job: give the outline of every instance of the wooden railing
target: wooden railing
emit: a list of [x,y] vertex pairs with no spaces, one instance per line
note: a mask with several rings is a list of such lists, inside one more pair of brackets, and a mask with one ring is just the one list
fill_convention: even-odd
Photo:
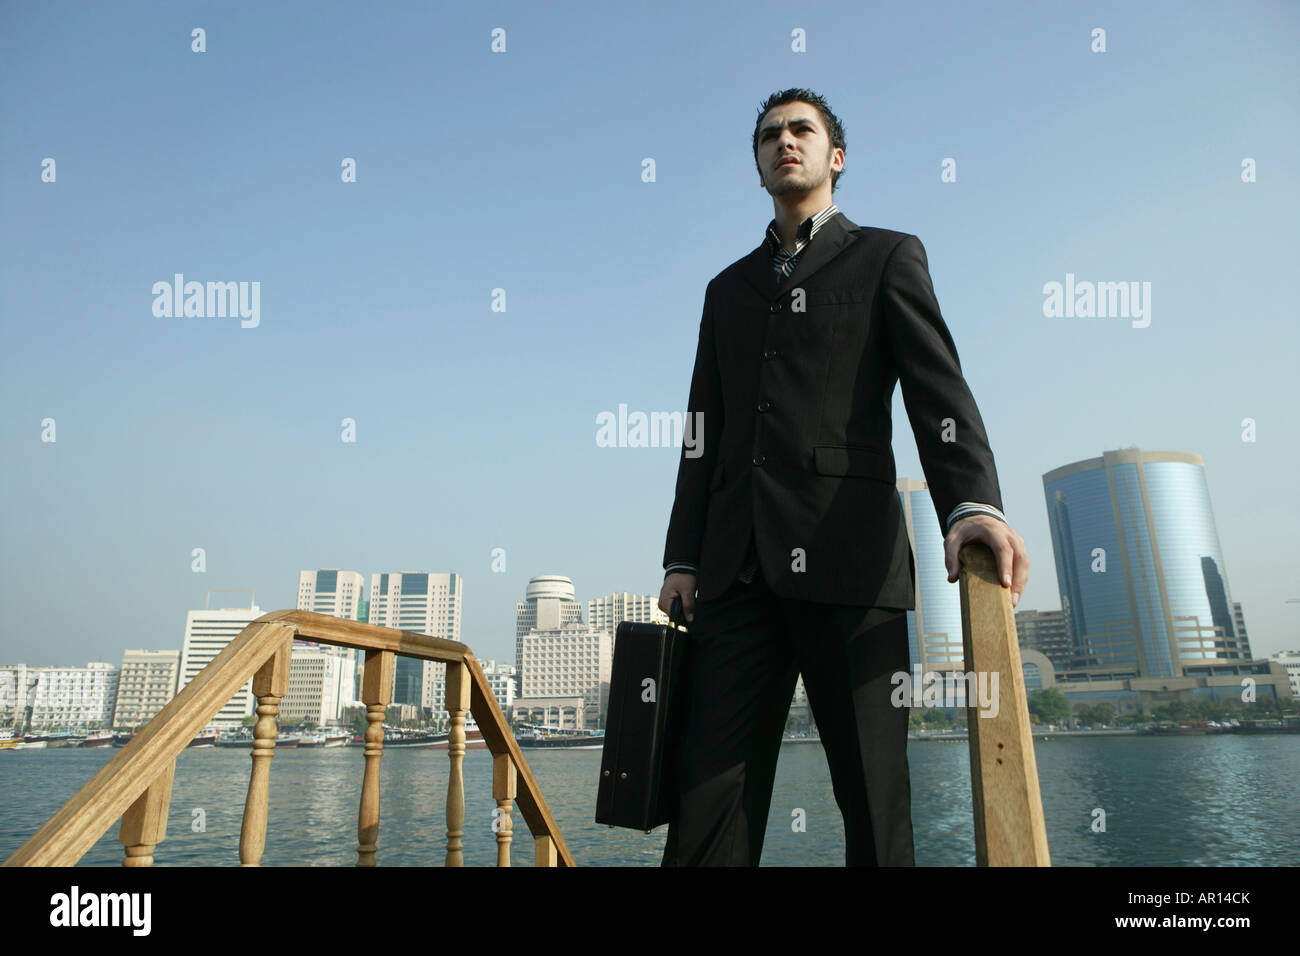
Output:
[[[534,838],[536,866],[575,865],[475,658],[464,644],[303,611],[276,611],[256,619],[3,865],[74,865],[119,816],[126,866],[148,866],[164,836],[176,757],[252,676],[259,718],[254,731],[253,762],[239,845],[240,865],[258,866],[265,843],[270,761],[274,753],[279,701],[286,694],[292,641],[299,638],[365,650],[362,696],[368,710],[358,828],[358,866],[374,866],[378,843],[383,724],[398,654],[447,663],[446,706],[451,715],[446,865],[462,865],[464,810],[462,770],[465,713],[472,712],[493,757],[493,796],[501,811],[497,835],[499,867],[510,863],[512,801],[519,806]],[[997,714],[982,716],[977,706],[967,707],[977,866],[1045,866],[1050,864],[1024,681],[1009,591],[999,584],[993,554],[984,544],[963,546],[959,579],[966,670],[999,675]]]
[[149,866],[165,834],[176,758],[252,676],[257,706],[251,773],[238,848],[241,866],[259,866],[265,844],[271,760],[274,754],[279,703],[287,692],[292,642],[300,639],[365,650],[362,697],[368,711],[358,823],[358,866],[374,866],[379,837],[380,803],[380,765],[383,749],[383,723],[391,695],[397,655],[446,662],[446,708],[450,714],[446,866],[462,866],[465,812],[462,770],[466,711],[473,714],[493,761],[493,798],[501,812],[496,822],[497,866],[509,866],[512,837],[511,808],[516,803],[534,839],[534,862],[540,866],[574,866],[573,860],[475,657],[462,643],[304,611],[289,610],[266,613],[247,627],[5,862],[4,866],[66,866],[75,864],[119,817],[125,866]]
[[999,583],[994,555],[985,544],[967,544],[961,548],[959,581],[965,666],[969,673],[998,675],[997,713],[984,716],[971,702],[968,689],[968,725],[977,866],[1050,866],[1050,861],[1024,680],[1010,592]]

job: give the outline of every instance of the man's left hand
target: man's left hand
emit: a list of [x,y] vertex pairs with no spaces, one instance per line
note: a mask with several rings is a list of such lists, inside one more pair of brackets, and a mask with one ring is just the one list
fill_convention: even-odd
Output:
[[966,542],[979,541],[989,546],[997,562],[998,576],[1003,586],[1011,589],[1012,605],[1016,606],[1027,583],[1029,561],[1024,545],[1024,539],[1006,523],[991,516],[976,514],[961,518],[952,525],[945,540],[945,561],[950,583],[958,581],[959,551]]

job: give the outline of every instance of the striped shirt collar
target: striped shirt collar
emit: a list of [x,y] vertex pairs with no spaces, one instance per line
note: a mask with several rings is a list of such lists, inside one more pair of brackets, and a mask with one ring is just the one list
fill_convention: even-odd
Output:
[[[838,213],[837,205],[833,202],[819,212],[801,222],[797,231],[794,253],[797,256],[825,222]],[[775,257],[783,250],[781,240],[776,230],[776,221],[774,217],[769,224],[765,239],[767,251],[770,256]]]

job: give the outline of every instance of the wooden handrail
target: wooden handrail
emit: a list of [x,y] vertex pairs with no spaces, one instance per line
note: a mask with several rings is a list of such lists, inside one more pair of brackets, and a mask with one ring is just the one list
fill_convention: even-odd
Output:
[[[453,723],[448,755],[452,762],[448,796],[448,865],[460,864],[464,808],[460,777],[465,709],[473,714],[493,759],[493,797],[501,813],[497,818],[498,865],[508,865],[511,836],[509,805],[513,798],[534,837],[535,865],[576,865],[478,663],[468,647],[455,641],[298,610],[266,613],[247,627],[5,862],[5,866],[66,866],[75,864],[119,817],[127,866],[147,866],[163,838],[176,758],[252,676],[258,708],[252,771],[239,849],[242,865],[258,865],[264,842],[270,758],[274,753],[275,717],[287,686],[290,650],[296,638],[365,650],[363,698],[368,710],[364,776],[358,816],[358,865],[374,865],[379,821],[379,768],[383,738],[382,722],[390,697],[395,656],[407,656],[448,663],[447,704]],[[984,544],[968,544],[961,549],[959,581],[965,663],[970,672],[999,675],[997,713],[981,716],[978,706],[967,706],[977,865],[1051,865],[1010,593],[999,584],[993,554]]]
[[[536,841],[535,858],[540,865],[576,865],[476,660],[466,644],[306,611],[286,610],[267,613],[249,624],[154,717],[2,865],[9,866],[67,866],[75,864],[119,817],[122,821],[120,840],[126,848],[126,865],[148,865],[164,835],[175,759],[252,677],[258,704],[253,766],[239,849],[243,865],[258,865],[264,841],[270,757],[274,754],[275,718],[287,685],[290,650],[294,640],[314,641],[365,650],[367,663],[363,693],[372,722],[367,732],[366,762],[359,813],[359,863],[373,862],[378,826],[378,763],[382,748],[382,715],[388,703],[394,656],[398,655],[448,663],[448,703],[462,754],[465,700],[494,758],[494,797],[499,805],[517,778],[515,800]],[[454,767],[448,797],[449,863],[460,861],[459,830],[463,824],[463,796],[460,792],[458,754],[449,746]],[[502,756],[513,766],[513,775],[497,769]]]
[[997,713],[982,715],[978,706],[971,706],[971,689],[967,690],[968,738],[970,750],[977,866],[1050,866],[1050,860],[1020,653],[1010,592],[998,580],[996,561],[990,548],[980,542],[961,547],[959,581],[965,666],[969,674],[998,676]]

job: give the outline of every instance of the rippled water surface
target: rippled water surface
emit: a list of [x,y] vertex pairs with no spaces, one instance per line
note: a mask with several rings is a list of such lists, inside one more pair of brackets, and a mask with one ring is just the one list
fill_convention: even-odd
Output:
[[[1300,735],[1256,736],[1126,737],[1035,740],[1052,864],[1077,866],[1224,865],[1293,865],[1300,861],[1296,795],[1300,779]],[[273,758],[265,865],[352,865],[356,860],[357,816],[363,761],[360,745],[342,749],[283,750]],[[156,865],[237,865],[239,832],[251,761],[249,750],[187,749],[178,760],[167,837],[156,853]],[[527,759],[575,859],[581,865],[658,866],[667,828],[647,833],[599,826],[593,821],[600,750],[526,751]],[[843,865],[843,829],[821,746],[807,743],[782,746],[763,859],[763,865]],[[442,865],[446,844],[445,817],[448,758],[443,750],[393,750],[383,756],[379,860],[380,865]],[[966,742],[924,742],[909,744],[917,865],[974,865],[969,753]],[[11,854],[114,754],[111,748],[0,752],[0,860]],[[483,749],[465,754],[465,865],[493,865],[496,859],[490,757]],[[120,865],[116,822],[81,861],[83,865]],[[516,808],[513,864],[531,864],[532,844]],[[796,808],[805,811],[806,832],[794,832],[791,823]],[[1106,832],[1091,830],[1096,808],[1105,810]],[[205,830],[193,830],[198,809],[203,811]]]

